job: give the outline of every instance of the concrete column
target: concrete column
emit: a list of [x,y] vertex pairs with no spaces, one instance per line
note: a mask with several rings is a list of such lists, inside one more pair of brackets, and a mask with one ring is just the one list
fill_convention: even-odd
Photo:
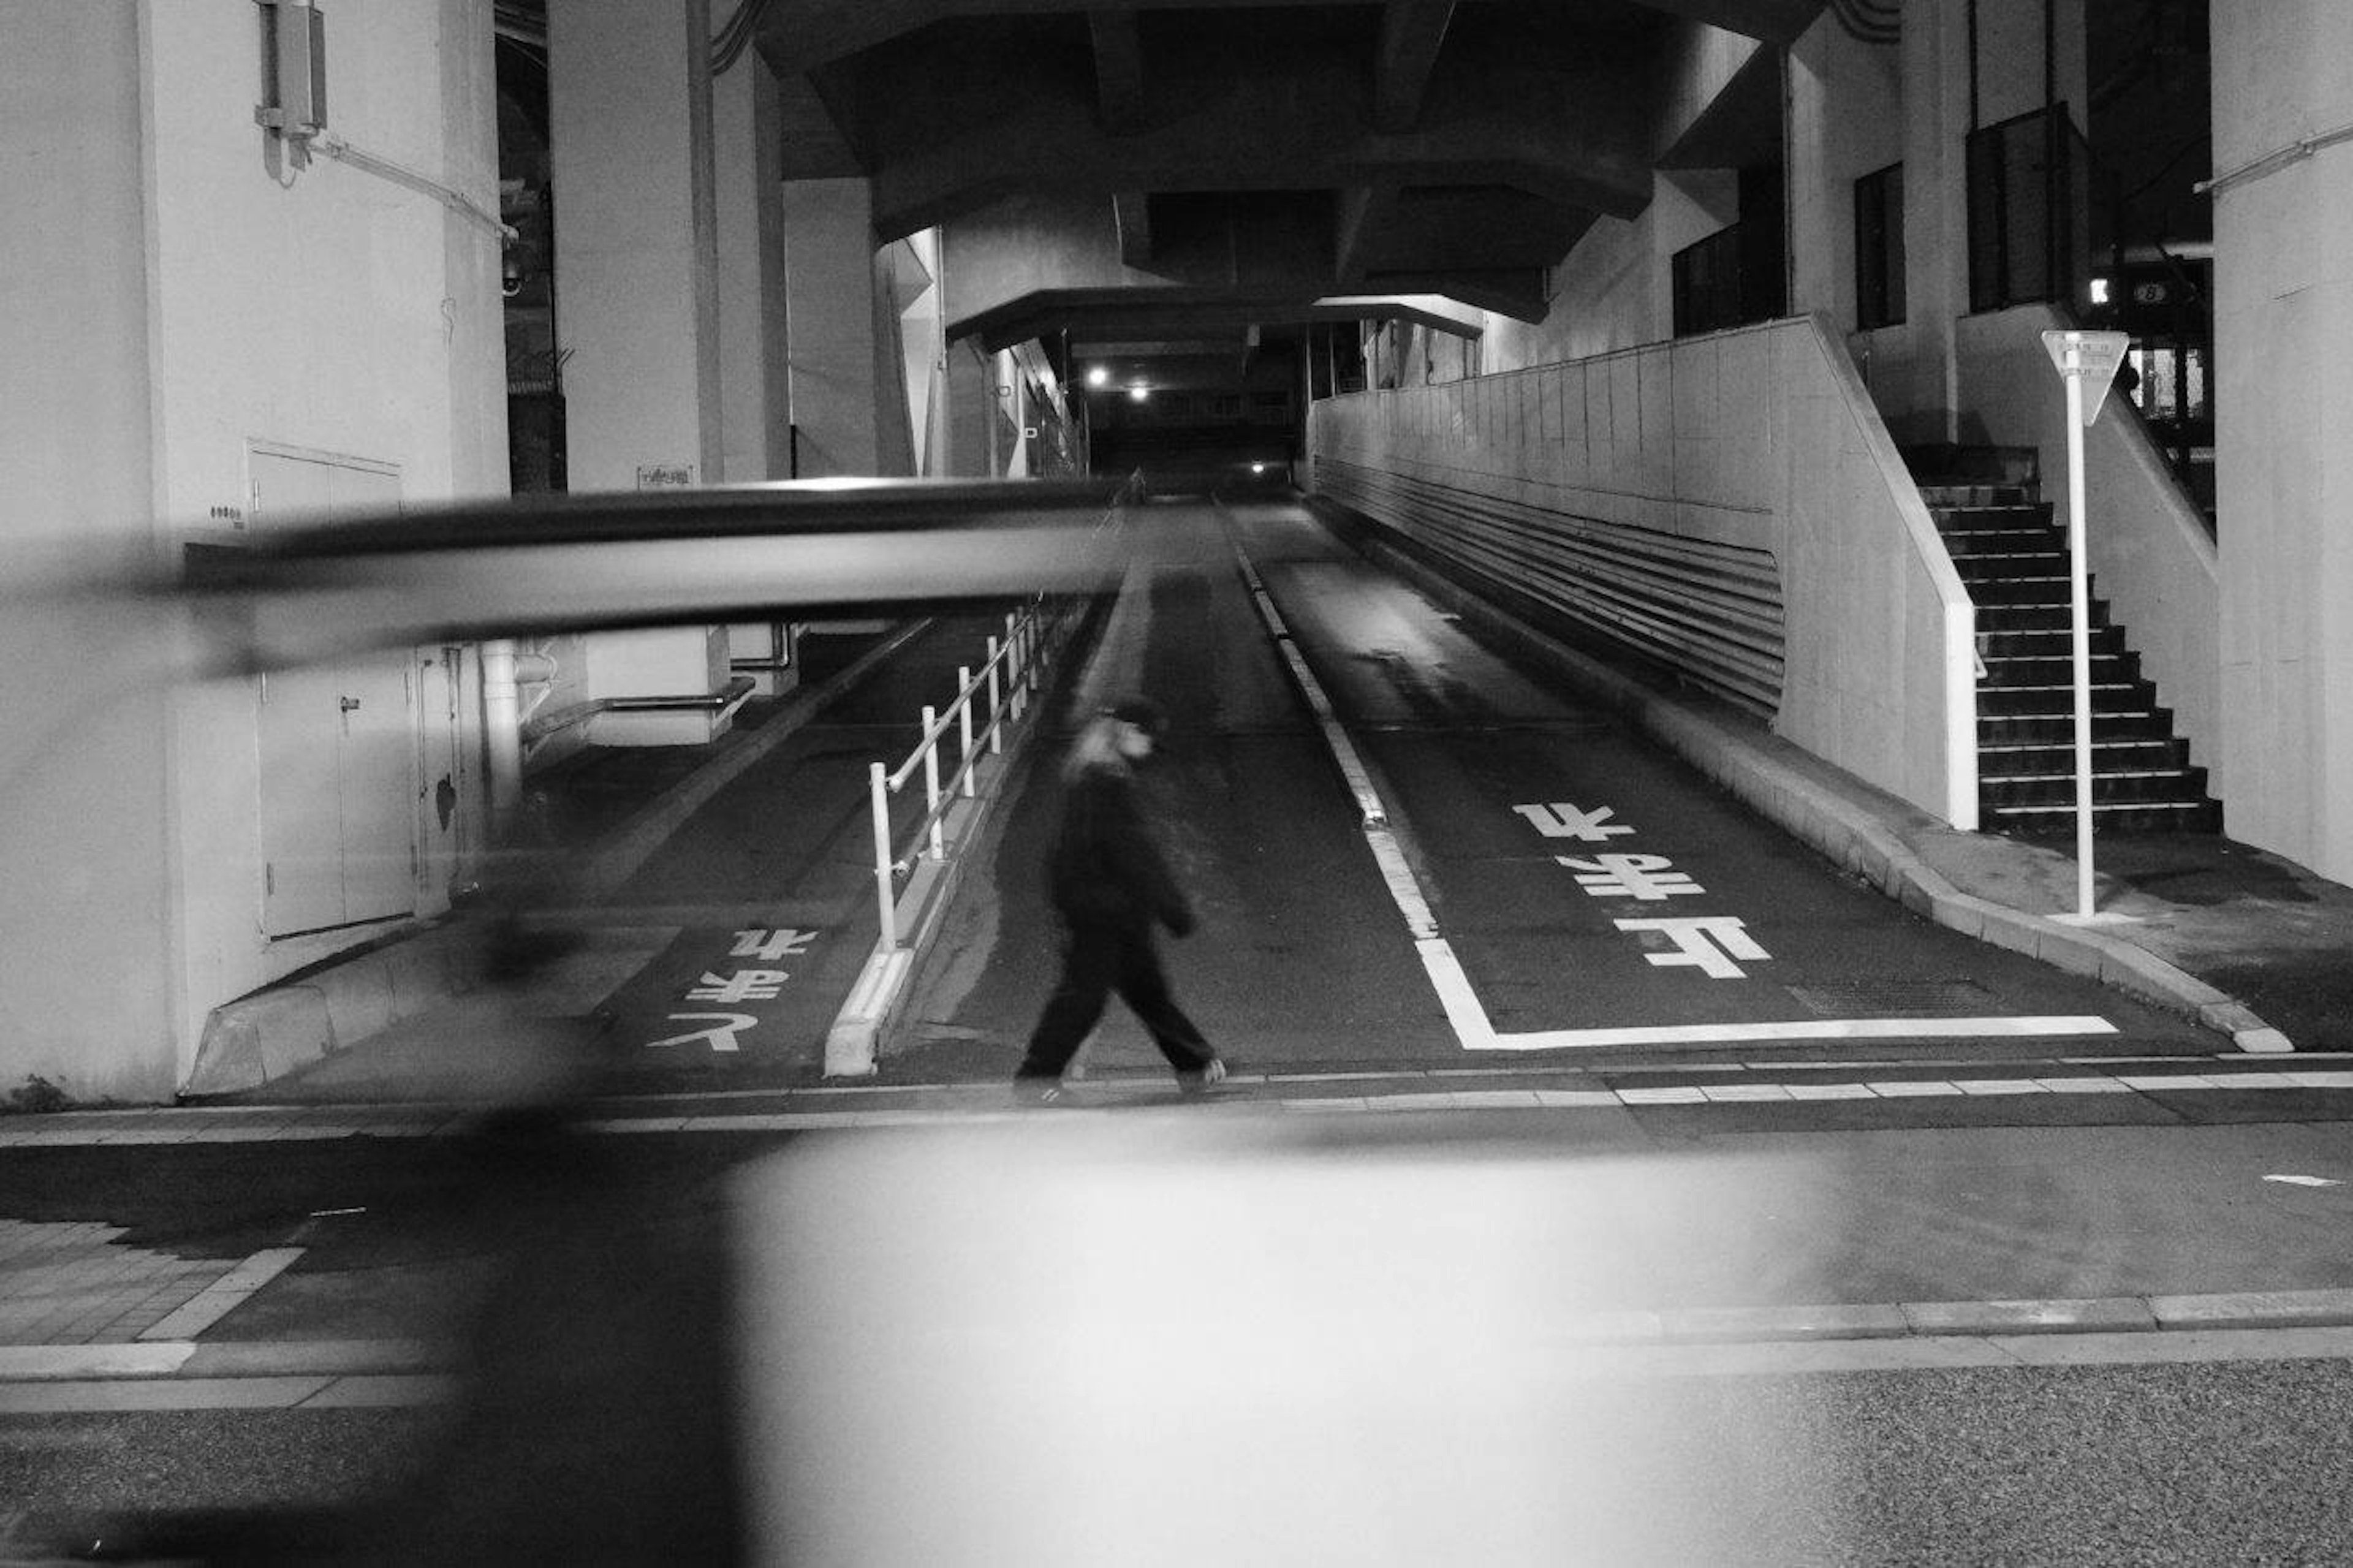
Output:
[[787,308],[792,325],[790,349],[790,405],[798,433],[801,477],[881,474],[877,409],[884,390],[878,377],[876,249],[872,237],[871,189],[863,178],[788,181],[782,186]]
[[1969,8],[1965,0],[1911,0],[1904,11],[1901,50],[1905,110],[1904,162],[1907,320],[1887,374],[1873,374],[1871,387],[1897,438],[1914,442],[1950,441],[1957,428],[1957,357],[1955,322],[1968,311],[1966,142],[1970,126]]
[[[156,521],[149,330],[153,255],[142,158],[149,83],[139,7],[39,0],[12,13],[0,56],[0,405],[10,412],[0,447],[0,583],[23,590],[59,560],[81,570],[140,569],[164,561]],[[170,891],[173,822],[170,813],[167,628],[33,595],[10,599],[0,624],[0,812],[9,826],[0,841],[0,1094],[37,1075],[77,1098],[163,1099],[174,1085],[176,952]]]
[[946,473],[964,478],[994,477],[989,454],[994,396],[987,357],[980,350],[976,340],[967,339],[948,346],[946,388],[949,425]]
[[722,468],[716,232],[712,163],[708,0],[570,0],[549,9],[549,57],[553,178],[563,346],[572,352],[565,371],[570,478],[575,490],[632,489],[643,470],[691,470],[691,483],[709,482]]
[[[504,329],[501,286],[503,247],[497,234],[466,215],[446,210],[442,217],[444,295],[448,330],[448,492],[454,497],[504,497],[511,491]],[[452,189],[479,193],[494,211],[498,175],[498,103],[493,37],[488,0],[439,0],[441,98],[440,123],[446,128],[441,178]]]
[[789,418],[787,326],[781,189],[782,152],[777,81],[757,50],[748,49],[713,83],[713,159],[718,225],[719,360],[723,434],[722,478],[732,483],[788,478]]
[[[565,371],[570,488],[580,492],[715,482],[724,475],[717,222],[708,0],[568,0],[549,9],[551,144],[562,347],[572,351]],[[589,698],[694,696],[718,691],[730,676],[724,628],[684,627],[592,636],[584,647]],[[615,713],[599,716],[593,738],[607,744],[682,744],[711,739],[724,726],[703,714]]]
[[2215,783],[2231,834],[2340,880],[2353,880],[2353,535],[2346,529],[2346,497],[2353,481],[2353,364],[2342,351],[2353,329],[2353,142],[2337,142],[2296,156],[2297,143],[2353,126],[2353,9],[2339,0],[2217,0],[2211,20],[2217,374],[2216,377],[2222,742]]

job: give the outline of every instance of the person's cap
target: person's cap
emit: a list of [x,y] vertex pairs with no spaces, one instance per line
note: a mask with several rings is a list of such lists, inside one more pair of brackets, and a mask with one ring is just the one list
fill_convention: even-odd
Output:
[[1163,710],[1152,700],[1139,694],[1122,699],[1106,710],[1111,717],[1133,724],[1156,739],[1166,732],[1166,718]]

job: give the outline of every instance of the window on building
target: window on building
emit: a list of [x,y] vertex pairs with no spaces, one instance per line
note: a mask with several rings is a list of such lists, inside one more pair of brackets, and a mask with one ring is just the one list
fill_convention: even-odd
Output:
[[1867,330],[1903,322],[1906,316],[1903,165],[1899,163],[1857,179],[1854,187],[1857,327]]
[[1671,259],[1673,334],[1680,337],[1723,330],[1740,323],[1741,248],[1739,225],[1734,224],[1675,253]]
[[2074,279],[2085,270],[2081,216],[2086,209],[2086,161],[2081,140],[2063,104],[1970,132],[1968,147],[1971,310],[1984,312],[2023,303],[2075,299]]

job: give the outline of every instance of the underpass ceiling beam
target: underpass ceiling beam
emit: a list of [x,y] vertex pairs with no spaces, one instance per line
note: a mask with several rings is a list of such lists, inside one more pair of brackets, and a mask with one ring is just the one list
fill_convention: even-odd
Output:
[[1376,64],[1373,120],[1376,129],[1389,134],[1411,132],[1419,120],[1427,90],[1454,6],[1453,0],[1388,0],[1383,8]]
[[1126,136],[1143,128],[1146,117],[1142,45],[1134,11],[1097,9],[1087,14],[1094,61],[1100,121],[1105,132],[1113,136]]
[[1115,192],[1112,198],[1121,262],[1127,267],[1141,269],[1148,267],[1154,255],[1147,192],[1141,190]]

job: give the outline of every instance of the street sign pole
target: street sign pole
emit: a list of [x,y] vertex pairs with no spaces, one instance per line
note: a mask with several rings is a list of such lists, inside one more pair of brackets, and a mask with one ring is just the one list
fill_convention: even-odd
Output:
[[[2042,333],[2044,344],[2065,384],[2068,473],[2068,543],[2070,565],[2077,860],[2077,909],[2072,919],[2075,924],[2094,922],[2093,786],[2094,781],[2088,610],[2088,579],[2084,429],[2097,416],[2128,341],[2125,333],[2052,330]],[[2087,402],[2084,381],[2094,378],[2094,391]]]
[[2067,406],[2069,541],[2077,858],[2077,919],[2089,920],[2094,912],[2094,881],[2093,749],[2092,741],[2083,419],[2083,382],[2078,348],[2069,347],[2063,370]]

